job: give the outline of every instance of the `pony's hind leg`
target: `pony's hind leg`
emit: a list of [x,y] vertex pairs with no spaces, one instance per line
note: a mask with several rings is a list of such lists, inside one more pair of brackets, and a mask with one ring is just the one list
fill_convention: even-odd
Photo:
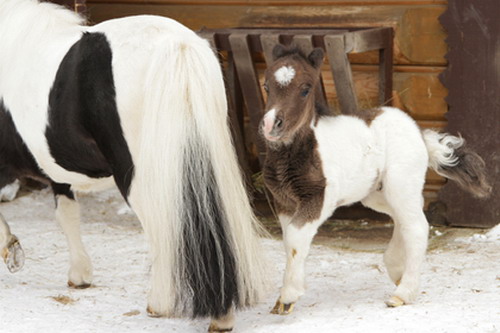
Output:
[[52,184],[56,201],[56,219],[60,225],[67,239],[70,255],[70,268],[68,276],[68,286],[76,288],[86,288],[90,286],[93,278],[92,265],[89,257],[82,243],[80,231],[80,210],[79,205],[69,187],[69,185],[63,184]]
[[214,333],[231,332],[233,329],[235,321],[235,319],[234,306],[227,314],[221,317],[217,318],[212,318],[208,331],[210,333]]

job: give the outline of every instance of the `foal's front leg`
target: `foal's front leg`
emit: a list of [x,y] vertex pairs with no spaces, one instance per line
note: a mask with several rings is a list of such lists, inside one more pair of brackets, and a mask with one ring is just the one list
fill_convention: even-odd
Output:
[[281,289],[279,298],[271,313],[284,315],[292,312],[296,301],[305,293],[305,261],[308,255],[312,241],[319,227],[325,219],[324,217],[308,220],[306,216],[303,216],[299,210],[293,218],[285,215],[280,215],[279,217],[283,233],[283,237],[287,259],[284,277],[283,286]]
[[68,286],[76,288],[86,288],[90,286],[92,281],[93,276],[92,265],[89,257],[82,243],[80,231],[80,208],[69,185],[65,184],[59,184],[53,183],[52,186],[56,200],[56,219],[62,228],[68,243],[70,255],[70,268],[68,276]]

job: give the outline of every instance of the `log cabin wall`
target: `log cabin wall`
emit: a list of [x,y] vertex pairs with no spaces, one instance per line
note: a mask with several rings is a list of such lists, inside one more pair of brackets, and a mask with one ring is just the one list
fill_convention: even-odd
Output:
[[[446,126],[445,114],[448,108],[445,99],[447,91],[440,82],[438,76],[446,69],[447,63],[445,56],[448,47],[445,42],[446,34],[438,19],[448,6],[446,0],[343,0],[286,0],[200,0],[196,1],[184,0],[87,0],[87,12],[91,22],[96,23],[113,18],[141,14],[153,14],[165,16],[175,19],[193,30],[237,27],[303,27],[393,27],[395,35],[394,44],[394,96],[393,104],[405,110],[424,128],[442,128]],[[350,55],[358,99],[361,107],[377,106],[378,84],[377,52]],[[437,199],[437,192],[445,181],[433,172],[429,172],[425,189],[426,204]],[[327,95],[330,105],[335,105],[336,99],[332,76],[327,65],[325,65],[323,75]],[[261,71],[265,68],[263,64],[258,66]]]

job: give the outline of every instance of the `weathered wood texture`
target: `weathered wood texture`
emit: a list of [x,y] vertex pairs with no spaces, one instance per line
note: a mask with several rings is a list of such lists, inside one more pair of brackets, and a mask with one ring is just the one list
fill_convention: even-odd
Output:
[[447,41],[450,48],[447,58],[451,66],[442,74],[442,81],[449,90],[449,94],[446,99],[451,109],[447,115],[448,123],[447,130],[453,133],[460,133],[467,139],[469,146],[475,150],[485,159],[493,188],[493,195],[487,200],[475,200],[468,194],[460,190],[452,183],[447,183],[439,194],[449,224],[457,226],[467,226],[490,227],[500,222],[500,65],[500,39],[499,0],[468,1],[464,0],[449,0],[449,10],[440,18],[449,35]]
[[[445,34],[438,21],[438,17],[442,14],[446,7],[442,2],[422,1],[367,2],[367,1],[346,5],[347,2],[323,1],[318,7],[313,0],[309,6],[291,5],[286,1],[274,2],[273,7],[262,2],[239,2],[229,5],[227,1],[198,1],[196,6],[184,1],[127,1],[91,0],[87,2],[91,18],[95,23],[107,19],[136,14],[156,14],[170,17],[179,21],[195,31],[207,26],[212,29],[230,27],[326,27],[330,28],[341,27],[393,27],[396,31],[394,56],[396,64],[445,65],[446,44],[444,42]],[[366,56],[357,56],[362,58],[361,62],[366,62]],[[371,57],[377,57],[374,52]],[[282,2],[282,6],[276,5]]]

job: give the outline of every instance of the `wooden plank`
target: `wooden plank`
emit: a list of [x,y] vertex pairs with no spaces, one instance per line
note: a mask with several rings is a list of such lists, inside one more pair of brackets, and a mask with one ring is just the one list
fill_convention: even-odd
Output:
[[332,71],[338,97],[340,107],[342,114],[354,114],[358,109],[358,104],[350,64],[344,49],[344,36],[333,35],[325,36],[325,44],[329,62]]
[[[381,87],[379,90],[379,105],[392,105],[392,99],[393,77],[393,47],[392,43],[387,43],[384,49],[379,50],[379,87]],[[392,40],[392,29],[384,31],[385,37]]]
[[391,43],[386,42],[387,33],[386,28],[376,28],[378,29],[363,30],[351,32],[345,35],[345,49],[347,53],[361,53],[379,49],[381,46],[386,47]]
[[[314,49],[312,36],[308,35],[295,35],[293,41],[306,55],[311,53]],[[320,84],[319,89],[315,91],[316,96],[316,100],[320,101],[321,105],[329,106],[326,98],[326,94],[324,90],[323,83],[323,79],[320,73]]]
[[[399,5],[406,5],[410,4],[415,5],[434,5],[438,4],[443,5],[447,5],[447,0],[252,0],[252,5],[269,6],[282,6],[299,5],[314,6],[337,5],[350,5],[354,4],[362,6]],[[159,4],[182,5],[227,5],[240,6],[249,4],[249,0],[103,0],[94,0],[88,2],[101,3],[126,4],[134,4],[138,3],[145,4]]]
[[243,94],[244,99],[252,127],[251,132],[254,138],[253,142],[256,144],[258,151],[258,156],[261,166],[263,164],[266,148],[264,143],[259,134],[259,125],[263,116],[264,104],[259,82],[256,73],[248,44],[247,35],[234,33],[229,38],[232,49],[236,70]]
[[272,53],[275,46],[280,43],[280,39],[278,34],[263,34],[265,35],[261,35],[260,39],[265,61],[267,66],[270,66],[273,62],[273,57]]
[[[98,2],[94,1],[87,2],[91,18],[95,23],[107,19],[137,14],[157,14],[173,18],[194,30],[198,30],[204,27],[213,28],[242,27],[316,27],[341,28],[350,27],[354,28],[365,27],[393,27],[395,31],[395,40],[394,59],[396,64],[446,65],[447,61],[444,57],[447,50],[445,42],[446,35],[437,18],[446,10],[446,5],[382,5],[378,6],[356,5],[308,6],[259,6],[248,3],[240,5],[213,5],[201,4],[196,6],[184,4],[171,5],[167,4],[115,4]],[[355,63],[378,63],[378,53],[352,55],[356,59]]]

